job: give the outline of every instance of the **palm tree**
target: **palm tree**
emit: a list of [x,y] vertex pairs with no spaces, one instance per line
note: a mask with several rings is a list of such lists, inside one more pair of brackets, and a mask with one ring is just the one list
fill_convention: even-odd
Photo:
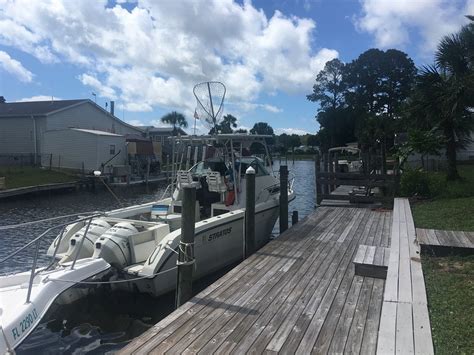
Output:
[[[226,134],[233,133],[233,128],[237,128],[237,118],[230,114],[228,114],[223,117],[223,121],[210,129],[209,134],[221,133]],[[216,127],[217,129],[217,133],[216,131]]]
[[474,23],[472,22],[462,28],[460,32],[443,38],[439,44],[435,56],[437,61],[434,65],[422,68],[416,84],[412,105],[412,110],[421,116],[421,120],[430,120],[433,128],[442,132],[444,136],[447,159],[448,163],[447,180],[454,180],[459,178],[456,161],[457,155],[457,149],[463,148],[469,140],[474,127],[472,116],[472,110],[474,103]]
[[189,127],[186,119],[183,114],[174,111],[172,112],[167,114],[161,118],[161,122],[172,125],[173,129],[173,135],[176,135],[177,131],[177,127],[181,127],[185,128]]

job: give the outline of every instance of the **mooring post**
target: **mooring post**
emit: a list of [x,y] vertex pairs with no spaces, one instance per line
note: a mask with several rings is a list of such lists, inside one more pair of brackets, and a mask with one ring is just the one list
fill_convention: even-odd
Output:
[[319,181],[320,165],[321,161],[319,153],[316,153],[315,158],[315,176],[316,196],[316,204],[319,206],[322,200],[322,190],[321,185]]
[[189,300],[192,296],[192,283],[194,263],[194,245],[195,223],[195,215],[196,191],[195,187],[185,186],[183,194],[181,228],[181,239],[179,245],[177,267],[176,309],[177,308]]
[[246,171],[246,199],[245,222],[245,258],[249,257],[255,250],[255,185],[255,171],[252,167],[248,167]]
[[279,218],[280,234],[288,229],[288,169],[286,165],[282,165],[280,168],[280,196],[279,200],[280,206],[280,214]]
[[292,225],[294,225],[298,223],[299,218],[298,211],[293,211],[292,214]]
[[328,193],[329,195],[329,186],[327,183],[328,179],[329,180],[328,176],[330,176],[327,173],[329,173],[328,157],[328,153],[325,153],[323,156],[323,170],[325,174],[326,172],[326,178],[324,183],[322,185],[323,194],[327,195]]

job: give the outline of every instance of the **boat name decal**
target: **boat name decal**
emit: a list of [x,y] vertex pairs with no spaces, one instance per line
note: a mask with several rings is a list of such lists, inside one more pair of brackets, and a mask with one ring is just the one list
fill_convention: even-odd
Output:
[[207,237],[207,241],[209,242],[219,238],[228,234],[231,233],[232,229],[232,227],[227,227],[229,228],[226,228],[217,232],[211,234]]
[[12,328],[12,333],[14,340],[21,337],[22,334],[34,324],[34,322],[38,317],[37,311],[34,307],[33,310],[26,315],[23,320],[20,321],[19,325]]

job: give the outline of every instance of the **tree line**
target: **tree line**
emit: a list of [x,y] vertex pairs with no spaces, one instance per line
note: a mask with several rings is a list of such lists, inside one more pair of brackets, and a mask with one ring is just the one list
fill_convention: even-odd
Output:
[[[456,166],[456,151],[464,147],[469,141],[473,126],[474,90],[474,18],[469,16],[470,23],[462,27],[459,32],[445,37],[441,40],[436,51],[434,64],[417,69],[407,54],[395,48],[384,51],[370,48],[350,63],[343,63],[338,58],[327,62],[323,70],[318,74],[311,94],[307,95],[307,99],[318,103],[319,107],[316,118],[320,125],[317,138],[322,151],[351,142],[357,141],[363,153],[380,152],[382,159],[382,171],[386,171],[386,159],[387,153],[401,156],[402,161],[412,152],[423,154],[440,154],[441,148],[445,148],[448,165],[448,179],[455,179],[459,178]],[[402,144],[398,141],[401,136],[406,138]]]

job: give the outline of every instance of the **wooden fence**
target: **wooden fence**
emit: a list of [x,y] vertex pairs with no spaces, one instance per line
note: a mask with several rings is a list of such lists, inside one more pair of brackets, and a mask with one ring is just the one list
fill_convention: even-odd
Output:
[[[356,172],[340,172],[336,155],[333,159],[328,158],[327,155],[323,156],[323,164],[321,164],[320,156],[316,154],[315,161],[315,170],[316,198],[317,204],[320,205],[323,199],[348,201],[351,203],[373,203],[377,202],[390,203],[398,191],[399,183],[399,175],[397,170],[395,169],[393,174],[362,173]],[[336,194],[332,193],[338,186],[350,186],[355,188],[347,194]],[[372,190],[374,188],[379,188],[380,193],[376,195]]]

